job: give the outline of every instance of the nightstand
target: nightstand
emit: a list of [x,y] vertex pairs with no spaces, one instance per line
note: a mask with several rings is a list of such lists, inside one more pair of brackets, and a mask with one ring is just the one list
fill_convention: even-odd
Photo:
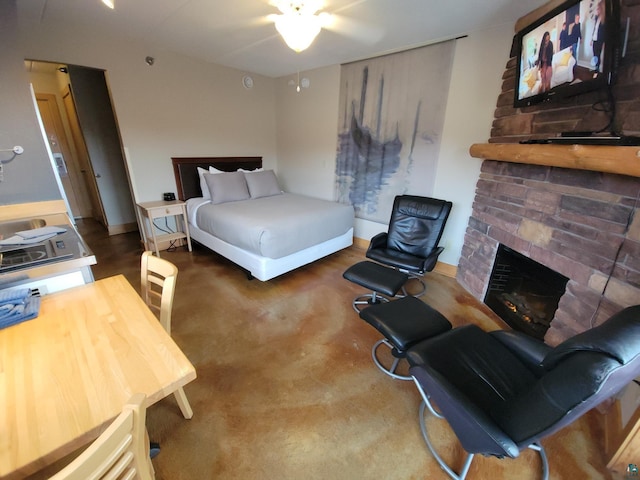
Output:
[[[179,240],[186,239],[188,250],[192,251],[191,241],[189,232],[185,202],[177,200],[173,201],[159,201],[143,202],[137,204],[143,226],[143,237],[146,250],[155,250],[156,256],[160,257],[159,246],[160,242],[174,242]],[[158,227],[154,227],[154,220],[171,216],[175,217],[176,228],[176,232],[157,234]]]

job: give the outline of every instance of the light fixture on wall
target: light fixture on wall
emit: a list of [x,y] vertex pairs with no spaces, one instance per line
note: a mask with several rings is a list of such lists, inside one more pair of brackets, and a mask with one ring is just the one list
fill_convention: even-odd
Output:
[[296,92],[299,93],[301,92],[301,89],[305,88],[305,89],[310,87],[310,80],[306,77],[300,78],[300,74],[298,70],[297,75],[297,81],[292,79],[288,81],[288,85],[291,86],[295,86],[296,88]]
[[322,6],[321,0],[291,1],[282,0],[271,2],[276,5],[282,14],[273,14],[269,16],[271,20],[275,22],[275,26],[278,31],[290,48],[299,53],[309,47],[319,33],[322,27],[326,25],[330,17],[328,13],[315,14]]
[[104,4],[111,9],[114,9],[115,6],[114,3],[115,0],[102,0],[103,5]]

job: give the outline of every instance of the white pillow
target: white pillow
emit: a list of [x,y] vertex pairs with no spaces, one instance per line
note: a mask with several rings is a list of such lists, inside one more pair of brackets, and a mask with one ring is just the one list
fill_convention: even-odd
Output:
[[252,172],[245,172],[244,175],[249,193],[252,199],[282,194],[282,192],[278,184],[277,178],[273,170],[264,170],[266,171]]
[[213,167],[209,165],[209,169],[207,170],[197,166],[197,169],[200,181],[200,185],[203,198],[207,199],[211,198],[209,189],[207,184],[203,176],[203,174],[211,173],[212,174],[224,173],[224,172]]

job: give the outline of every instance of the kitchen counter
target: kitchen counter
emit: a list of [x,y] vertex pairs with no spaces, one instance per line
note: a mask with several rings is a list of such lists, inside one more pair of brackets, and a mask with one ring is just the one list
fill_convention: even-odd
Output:
[[0,255],[5,252],[0,261],[0,289],[29,287],[38,291],[41,296],[94,281],[90,266],[97,263],[95,256],[86,244],[66,214],[63,203],[60,205],[55,202],[39,202],[34,204],[26,204],[12,207],[0,206],[0,235],[4,238],[11,236],[16,232],[46,226],[57,226],[66,229],[66,231],[36,244],[0,248]]

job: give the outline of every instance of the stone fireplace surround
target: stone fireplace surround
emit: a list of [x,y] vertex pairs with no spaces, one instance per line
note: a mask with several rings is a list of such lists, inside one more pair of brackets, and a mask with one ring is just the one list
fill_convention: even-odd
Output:
[[[457,271],[457,280],[481,302],[484,298],[497,248],[501,243],[568,277],[569,282],[544,341],[552,345],[600,323],[617,311],[627,306],[640,303],[640,216],[638,200],[640,193],[640,147],[621,147],[570,145],[520,145],[518,141],[556,136],[569,131],[598,131],[609,123],[609,116],[602,108],[603,92],[592,92],[558,102],[550,102],[524,108],[513,108],[516,58],[511,56],[506,65],[501,92],[498,96],[489,143],[472,145],[471,155],[484,160],[476,189],[476,194]],[[621,60],[613,93],[616,103],[616,115],[612,128],[627,135],[640,135],[640,0],[620,0],[621,19],[630,19],[629,41],[625,58]],[[552,1],[518,20],[515,26],[515,33],[557,5],[557,1]]]
[[567,288],[559,303],[557,312],[544,340],[552,345],[600,323],[620,309],[640,302],[640,217],[637,213],[640,190],[640,177],[548,166],[485,160],[476,188],[476,195],[457,272],[457,280],[479,300],[484,298],[497,248],[501,243],[568,277]]

